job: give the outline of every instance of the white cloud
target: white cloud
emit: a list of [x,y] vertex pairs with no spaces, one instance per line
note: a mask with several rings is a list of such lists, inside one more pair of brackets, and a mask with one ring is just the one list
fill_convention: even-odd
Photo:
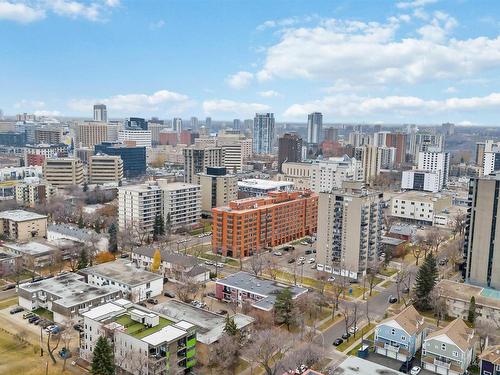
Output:
[[163,28],[165,25],[166,24],[164,20],[157,20],[159,21],[152,22],[149,26],[150,30],[155,30]]
[[276,91],[272,90],[268,90],[266,91],[261,91],[258,93],[261,97],[266,98],[268,98],[277,97],[281,95]]
[[238,102],[230,100],[222,99],[218,99],[214,100],[207,100],[202,103],[203,109],[206,114],[223,113],[229,113],[236,114],[242,116],[253,116],[257,112],[268,111],[271,107],[267,105],[258,103],[252,103]]
[[99,21],[104,19],[106,13],[120,5],[120,0],[94,0],[90,1],[74,0],[42,0],[20,1],[16,2],[11,0],[0,0],[0,19],[10,20],[22,23],[30,23],[45,18],[48,13],[52,13],[60,16],[72,18],[83,18],[92,21]]
[[8,1],[0,1],[0,20],[6,20],[18,22],[23,23],[28,23],[36,21],[45,18],[45,11],[42,9],[36,8],[23,3],[16,3]]
[[464,112],[475,112],[487,110],[494,110],[500,106],[500,93],[492,93],[486,96],[478,97],[461,98],[455,97],[442,100],[428,100],[413,96],[366,97],[355,95],[346,95],[328,96],[321,99],[301,104],[293,104],[285,110],[283,116],[288,119],[302,119],[309,113],[318,111],[331,116],[347,118],[358,118],[378,115],[401,116],[423,116],[437,114],[447,112],[459,113]]
[[237,89],[241,89],[249,85],[252,80],[254,76],[252,73],[245,71],[241,71],[237,73],[232,75],[231,75],[226,79],[226,83],[233,88]]
[[396,5],[397,8],[403,9],[414,8],[418,8],[423,7],[430,4],[436,3],[438,0],[415,0],[411,1],[407,1],[399,2]]
[[372,22],[347,21],[332,19],[322,21],[317,27],[287,29],[277,43],[268,48],[263,66],[256,74],[258,80],[265,81],[273,78],[321,80],[334,82],[340,79],[352,84],[414,83],[444,79],[472,77],[489,69],[500,68],[500,36],[492,38],[480,37],[465,39],[452,38],[449,35],[457,24],[456,20],[442,12],[434,12],[431,21],[422,26],[419,30],[420,37],[396,38],[396,32],[399,28],[400,22],[397,18],[391,18],[384,24]]
[[281,19],[272,20],[268,20],[257,26],[257,31],[262,31],[273,28],[277,28],[288,27],[301,23],[309,22],[318,17],[316,16],[305,16],[303,17],[292,17]]
[[26,111],[32,111],[35,109],[40,109],[45,107],[45,103],[44,101],[36,100],[31,100],[23,99],[13,105],[16,109],[20,109]]
[[150,95],[146,94],[132,94],[116,95],[108,98],[92,99],[78,99],[72,100],[68,103],[68,107],[74,111],[83,112],[89,112],[94,104],[98,102],[106,104],[109,112],[128,114],[135,112],[157,112],[167,110],[178,113],[192,105],[188,96],[178,93],[166,90],[160,90]]
[[447,93],[454,93],[458,92],[457,88],[453,86],[450,86],[448,87],[442,92]]
[[54,117],[61,116],[61,112],[56,110],[50,111],[52,110],[38,110],[33,113],[37,116],[48,117]]

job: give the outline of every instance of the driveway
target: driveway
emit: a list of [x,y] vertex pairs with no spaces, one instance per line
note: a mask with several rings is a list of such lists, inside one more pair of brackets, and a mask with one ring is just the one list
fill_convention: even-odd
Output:
[[[376,353],[370,353],[366,360],[385,366],[398,371],[403,362],[390,358],[381,355]],[[435,373],[423,369],[418,375],[435,375]],[[412,365],[421,367],[419,359],[415,359]]]

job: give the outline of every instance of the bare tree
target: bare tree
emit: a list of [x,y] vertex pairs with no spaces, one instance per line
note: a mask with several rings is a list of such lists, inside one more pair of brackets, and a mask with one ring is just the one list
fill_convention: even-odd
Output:
[[431,293],[429,297],[430,299],[430,304],[433,310],[434,315],[436,319],[437,323],[436,324],[438,328],[440,323],[446,316],[447,309],[446,305],[446,301],[441,294],[440,290],[438,288],[434,288]]
[[240,342],[240,338],[236,336],[232,336],[224,334],[214,345],[210,350],[209,357],[209,363],[214,364],[213,368],[217,369],[217,374],[229,374],[234,375],[239,362],[239,357],[241,349]]
[[372,292],[376,279],[377,275],[380,271],[382,267],[382,263],[377,259],[373,259],[375,260],[370,261],[368,265],[366,277],[367,281],[368,279],[369,287],[369,296],[372,296]]
[[[61,326],[62,332],[60,332],[61,341],[66,349],[67,350],[69,350],[72,337],[71,331],[73,324],[74,323],[70,320],[65,320]],[[62,372],[64,372],[66,368],[67,357],[66,355],[63,359],[63,363]]]
[[189,302],[195,297],[199,290],[200,286],[199,284],[195,282],[192,278],[185,277],[181,277],[179,281],[175,287],[177,296],[181,301],[185,302]]
[[452,224],[453,230],[453,239],[458,233],[460,237],[464,234],[466,225],[466,214],[462,212],[458,212],[453,218]]
[[339,300],[341,295],[344,294],[347,287],[347,283],[344,277],[338,277],[331,283],[332,287],[332,318],[334,318],[335,314],[339,307]]
[[287,357],[283,359],[284,364],[284,368],[289,371],[293,371],[302,365],[304,365],[310,368],[321,360],[324,356],[324,349],[316,344],[310,343],[304,343],[299,345],[299,347],[293,350]]
[[[405,281],[408,276],[408,270],[405,264],[401,263],[400,269],[396,274],[395,280],[396,284],[397,296],[398,301],[400,300],[401,292],[401,286],[404,285]],[[406,300],[405,302],[405,307],[406,305]]]
[[416,261],[416,266],[418,266],[419,262],[419,260],[423,254],[422,254],[424,250],[424,247],[419,244],[412,244],[408,246],[413,256],[415,257]]
[[264,257],[260,252],[256,252],[255,254],[250,257],[250,266],[252,271],[255,275],[257,277],[261,275],[263,269],[264,263]]
[[82,248],[84,247],[83,244],[78,244],[74,246],[73,246],[65,251],[66,256],[69,267],[71,272],[76,272],[78,269],[78,265]]
[[275,281],[279,272],[279,265],[277,261],[274,256],[271,256],[267,258],[267,262],[265,262],[265,270],[270,276]]
[[286,332],[275,328],[275,329],[259,331],[252,335],[253,341],[250,343],[246,352],[246,356],[253,364],[262,366],[264,368],[266,375],[275,375],[283,373],[286,369],[283,359],[286,355],[295,345],[295,341],[293,336]]
[[429,245],[432,252],[433,250],[436,255],[442,242],[444,242],[446,237],[442,230],[439,229],[435,227],[434,227],[429,231],[428,231],[425,238],[426,238],[426,241]]
[[[53,354],[55,350],[57,350],[61,340],[61,332],[54,334],[50,331],[49,331],[46,344],[48,353],[54,365],[55,363],[56,365],[56,360],[54,354]],[[52,342],[55,341],[55,344]]]
[[495,323],[490,320],[486,320],[482,319],[478,320],[475,326],[475,332],[479,339],[478,341],[481,354],[486,347],[488,342],[492,336],[495,336],[494,332],[498,332],[498,327],[495,327]]

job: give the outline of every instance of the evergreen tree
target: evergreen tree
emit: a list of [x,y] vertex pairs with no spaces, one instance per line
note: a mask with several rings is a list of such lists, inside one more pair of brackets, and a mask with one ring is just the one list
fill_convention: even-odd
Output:
[[165,233],[169,236],[171,233],[171,217],[169,212],[167,215],[167,217],[165,223]]
[[101,233],[101,225],[99,219],[97,219],[94,224],[94,229],[96,233]]
[[224,332],[229,335],[231,336],[235,336],[240,333],[235,322],[233,318],[228,315],[226,315],[225,322]]
[[84,223],[83,218],[81,213],[78,220],[78,226],[80,229],[84,228]]
[[80,252],[78,261],[77,268],[79,270],[87,267],[87,266],[89,262],[86,250],[84,249],[83,248]]
[[165,235],[165,225],[164,220],[162,215],[159,215],[158,232],[158,234],[162,236]]
[[158,240],[159,236],[164,235],[165,233],[164,224],[163,219],[161,215],[156,215],[153,228],[153,240]]
[[276,323],[281,324],[286,324],[288,331],[291,325],[295,322],[295,314],[293,301],[291,292],[289,288],[285,288],[277,294],[276,300],[274,306],[274,316]]
[[467,319],[469,323],[474,324],[476,317],[476,307],[475,298],[473,295],[470,299],[469,309],[468,313],[468,317]]
[[436,284],[438,276],[438,271],[436,261],[431,251],[427,256],[418,271],[415,279],[416,283],[415,291],[416,297],[416,302],[417,306],[421,309],[426,310],[430,309],[429,297],[433,289]]
[[116,224],[114,223],[112,223],[109,228],[108,231],[109,239],[109,243],[108,248],[109,252],[114,253],[116,252],[118,248],[117,245],[117,231]]
[[93,356],[91,366],[91,374],[96,375],[115,375],[115,369],[112,349],[106,338],[102,336],[100,336],[97,341],[96,345],[93,352]]

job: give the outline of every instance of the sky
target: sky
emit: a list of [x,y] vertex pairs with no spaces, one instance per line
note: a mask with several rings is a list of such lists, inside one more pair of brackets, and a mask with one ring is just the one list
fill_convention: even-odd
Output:
[[286,0],[0,0],[0,107],[5,114],[32,112],[42,115],[91,116],[93,103],[107,103],[109,117],[154,116],[167,119],[176,116],[225,120],[251,118],[255,112],[274,112],[277,121],[304,122],[311,111],[323,112],[325,122],[398,123],[442,123],[498,125],[500,120],[500,2],[495,0],[360,0],[356,1]]

